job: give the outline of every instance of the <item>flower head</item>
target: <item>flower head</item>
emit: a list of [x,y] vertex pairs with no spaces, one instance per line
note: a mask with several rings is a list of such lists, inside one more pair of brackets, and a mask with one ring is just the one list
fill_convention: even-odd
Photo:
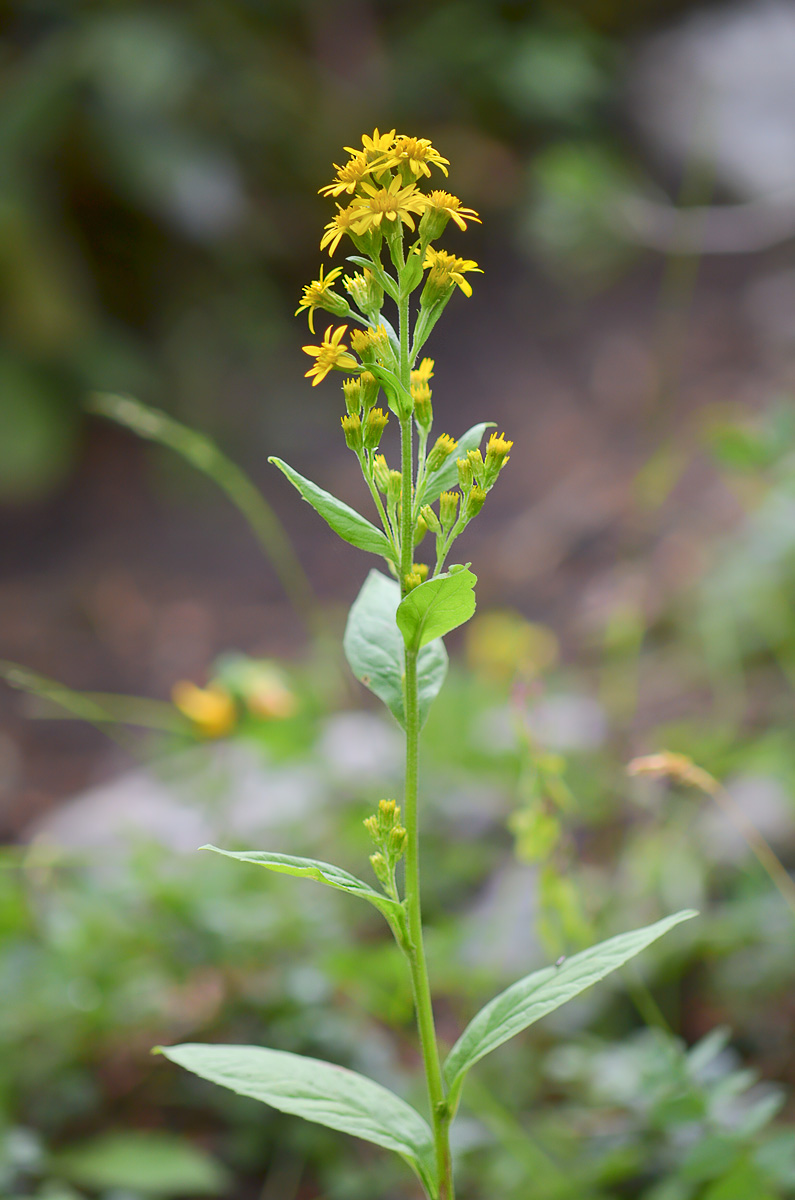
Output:
[[327,328],[323,341],[320,346],[302,346],[303,351],[317,360],[314,365],[305,373],[305,377],[315,376],[312,380],[312,386],[316,386],[332,369],[348,371],[355,371],[359,369],[359,365],[351,354],[347,352],[347,346],[342,343],[342,339],[347,330],[347,325],[342,325],[332,332],[331,325]]
[[362,139],[363,151],[350,147],[343,147],[350,153],[354,155],[363,153],[371,162],[382,157],[385,153],[391,149],[394,143],[396,130],[394,128],[387,133],[381,134],[376,126],[372,137],[363,134]]
[[203,689],[189,681],[178,681],[172,689],[172,699],[175,707],[189,719],[198,733],[209,738],[219,738],[230,732],[236,722],[236,710],[234,702],[228,691],[218,684],[212,683]]
[[440,227],[437,233],[435,227],[430,236],[438,238],[450,218],[463,232],[467,228],[465,218],[481,223],[480,219],[476,211],[463,205],[458,198],[443,190],[436,190],[426,195],[426,204],[425,219],[427,224]]
[[318,308],[322,308],[332,312],[339,316],[345,315],[349,310],[348,302],[330,290],[334,282],[344,272],[342,267],[332,269],[326,277],[323,276],[323,265],[321,265],[318,279],[304,286],[302,299],[296,311],[295,315],[308,308],[308,321],[311,332],[315,333],[313,323],[314,311]]
[[431,177],[430,164],[438,166],[445,176],[449,173],[446,168],[449,164],[449,160],[443,157],[434,148],[429,139],[401,135],[396,138],[392,147],[388,149],[386,155],[377,166],[381,169],[400,167],[406,168],[406,173],[416,178],[421,175]]
[[321,251],[328,245],[330,257],[334,252],[343,236],[352,232],[351,226],[356,215],[350,206],[344,209],[338,206],[338,211],[329,223],[324,227],[325,231],[320,243]]
[[344,193],[353,194],[356,188],[371,171],[371,164],[363,151],[354,151],[348,162],[341,167],[335,163],[336,177],[331,183],[319,189],[319,194],[336,197]]
[[474,261],[460,258],[445,251],[428,247],[423,267],[430,270],[423,297],[427,291],[442,293],[456,283],[467,297],[473,295],[471,286],[463,274],[472,271],[483,272]]
[[412,386],[423,383],[427,384],[432,377],[434,373],[433,369],[435,364],[434,360],[429,357],[424,357],[417,368],[414,368],[411,372],[411,382]]
[[399,178],[395,177],[387,188],[377,188],[367,182],[362,183],[362,195],[353,200],[348,211],[353,211],[353,230],[357,235],[374,228],[378,229],[384,219],[393,222],[400,220],[413,231],[415,226],[411,213],[418,214],[423,213],[426,203],[426,197],[418,191],[413,183],[401,188]]

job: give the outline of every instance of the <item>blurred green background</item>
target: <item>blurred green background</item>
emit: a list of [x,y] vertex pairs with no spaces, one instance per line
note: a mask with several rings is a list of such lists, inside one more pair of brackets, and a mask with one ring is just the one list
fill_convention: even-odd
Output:
[[[792,58],[795,40],[791,5],[583,2],[69,2],[0,4],[0,658],[17,663],[0,695],[0,1045],[0,1192],[49,1200],[111,1200],[218,1195],[234,1200],[403,1200],[412,1184],[384,1155],[208,1088],[149,1058],[151,1044],[181,1039],[260,1042],[346,1062],[416,1099],[409,999],[395,956],[369,917],[304,885],[189,852],[206,839],[318,854],[363,874],[366,814],[399,786],[399,747],[334,649],[367,564],[332,537],[265,461],[274,452],[360,508],[361,486],[339,433],[340,396],[331,379],[315,390],[303,379],[306,323],[291,314],[322,259],[316,247],[332,206],[317,193],[345,152],[376,126],[428,137],[452,161],[449,188],[484,219],[447,242],[485,268],[470,300],[457,293],[432,339],[437,425],[455,436],[475,420],[494,419],[515,442],[511,463],[465,547],[479,576],[479,615],[468,636],[449,639],[456,666],[427,729],[426,891],[441,1033],[450,1042],[481,1001],[534,965],[687,904],[703,914],[629,973],[485,1064],[469,1095],[458,1144],[463,1200],[784,1200],[795,1195],[792,912],[724,815],[696,794],[626,779],[628,759],[665,748],[686,753],[715,774],[791,871],[795,858],[792,684],[795,677],[795,317]],[[128,393],[207,433],[252,476],[281,517],[319,602],[312,633],[239,516],[201,473],[86,410],[92,390]],[[171,686],[185,679],[229,688],[236,714],[224,738],[208,741],[170,706]],[[273,711],[273,666],[277,659],[290,712]],[[54,692],[39,676],[100,697]],[[55,720],[66,706],[89,722]]]

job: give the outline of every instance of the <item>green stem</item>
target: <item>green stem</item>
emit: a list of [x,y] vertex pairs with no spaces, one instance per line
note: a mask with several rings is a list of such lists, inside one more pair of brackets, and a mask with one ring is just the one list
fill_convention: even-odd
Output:
[[392,549],[396,567],[399,561],[399,554],[393,529],[386,512],[379,492],[372,475],[372,465],[365,452],[361,452],[359,458],[361,470],[369,489],[382,523],[383,528]]
[[449,1145],[447,1108],[434,1021],[426,957],[424,952],[421,911],[418,824],[419,735],[420,729],[417,678],[417,651],[407,649],[405,659],[406,749],[406,772],[404,802],[404,819],[407,836],[405,859],[405,890],[409,937],[408,958],[411,974],[418,1031],[425,1072],[436,1155],[439,1200],[454,1200],[454,1193]]
[[[408,945],[405,949],[411,975],[417,1025],[426,1079],[437,1166],[437,1188],[439,1200],[455,1200],[449,1144],[449,1121],[436,1034],[422,928],[418,825],[419,747],[420,724],[417,667],[418,649],[406,647],[405,655],[406,769],[404,803],[404,822],[407,833],[405,860],[405,899],[408,929]],[[413,492],[414,475],[412,414],[408,413],[401,420],[401,462],[402,484],[400,533],[401,537],[401,590],[405,592],[406,578],[412,567],[414,545]],[[407,393],[410,385],[409,334],[409,298],[401,280],[399,308],[400,312],[400,379]],[[401,244],[398,258],[402,267],[403,257]]]

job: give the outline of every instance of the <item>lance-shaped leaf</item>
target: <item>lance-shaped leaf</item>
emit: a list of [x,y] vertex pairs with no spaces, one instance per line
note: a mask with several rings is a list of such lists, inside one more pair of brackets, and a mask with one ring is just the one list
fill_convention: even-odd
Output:
[[473,589],[478,577],[465,568],[446,573],[426,581],[410,591],[398,607],[396,617],[397,624],[408,648],[418,650],[433,640],[441,637],[469,620],[475,611],[476,603]]
[[677,924],[696,915],[693,910],[685,910],[645,927],[619,935],[566,959],[562,964],[534,972],[514,984],[487,1004],[469,1024],[450,1052],[444,1067],[444,1074],[452,1095],[456,1100],[466,1073],[478,1060],[544,1016],[558,1008],[624,964]]
[[442,492],[456,488],[458,484],[457,458],[465,458],[469,450],[478,448],[487,429],[494,426],[495,422],[482,422],[472,427],[458,439],[457,448],[437,470],[429,474],[422,489],[422,502],[430,505],[438,499]]
[[[404,642],[396,622],[396,614],[400,598],[399,584],[378,571],[372,569],[350,611],[343,641],[346,657],[355,676],[384,702],[401,725],[405,728],[404,690],[403,685],[404,663]],[[419,720],[424,723],[430,706],[440,690],[446,676],[448,661],[443,642],[436,640],[423,647],[418,657]]]
[[200,847],[242,862],[257,864],[278,873],[307,878],[360,897],[372,904],[392,923],[399,921],[401,913],[400,905],[377,891],[365,882],[333,864],[317,860],[264,851],[228,851],[209,844]]
[[363,550],[383,556],[391,561],[395,557],[386,535],[360,514],[343,502],[301,475],[278,457],[270,457],[268,461],[277,466],[297,489],[302,496],[343,540]]
[[400,1154],[419,1175],[431,1195],[435,1195],[432,1136],[428,1125],[416,1110],[392,1092],[370,1079],[350,1070],[316,1059],[256,1046],[184,1044],[157,1048],[168,1059],[203,1078],[240,1094],[263,1102],[278,1110],[364,1139]]

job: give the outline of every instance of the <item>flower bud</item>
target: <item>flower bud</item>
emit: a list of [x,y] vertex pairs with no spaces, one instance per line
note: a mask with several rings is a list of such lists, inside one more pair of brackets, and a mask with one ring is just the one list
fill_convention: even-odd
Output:
[[[439,500],[439,516],[442,527],[446,531],[450,529],[455,524],[457,517],[459,498],[459,493],[447,491],[442,493]],[[463,460],[458,460],[459,465]]]
[[376,455],[373,464],[373,474],[377,488],[382,494],[386,495],[389,487],[390,471],[386,459],[384,455]]
[[382,288],[371,271],[365,267],[361,273],[357,273],[350,277],[345,276],[343,280],[344,285],[358,307],[367,316],[380,312],[383,305],[384,293]]
[[405,589],[406,595],[420,585],[423,581],[418,571],[413,571],[404,576]]
[[468,450],[467,457],[472,467],[474,478],[481,487],[485,487],[485,466],[481,452],[479,449]]
[[413,544],[415,547],[421,543],[428,531],[428,526],[421,514],[418,518],[415,530]]
[[457,447],[457,441],[448,435],[442,433],[436,441],[428,455],[426,466],[427,473],[431,473],[440,467]]
[[420,511],[420,515],[426,526],[432,533],[437,534],[443,530],[439,519],[430,505],[424,505]]
[[372,815],[365,819],[363,823],[371,837],[377,844],[379,839],[379,825],[376,816]]
[[365,413],[374,405],[379,393],[380,385],[374,375],[370,371],[365,371],[358,377],[361,388],[361,397]]
[[433,420],[433,412],[431,398],[431,390],[426,381],[411,384],[411,394],[414,401],[414,414],[418,425],[422,428],[427,430],[431,427]]
[[457,466],[459,485],[465,494],[472,485],[474,475],[472,465],[468,457],[463,459],[461,458],[457,459]]
[[388,421],[388,417],[380,407],[370,409],[365,419],[363,434],[363,444],[366,449],[375,450],[378,446]]
[[399,504],[402,492],[402,477],[400,472],[396,470],[390,470],[387,491],[388,504],[391,506]]
[[362,448],[362,430],[361,421],[358,414],[352,414],[348,413],[341,418],[341,422],[347,447],[358,454]]
[[407,831],[402,825],[395,825],[390,832],[388,844],[388,849],[394,861],[401,858],[405,851],[407,840]]
[[380,829],[384,832],[388,832],[394,825],[400,816],[400,809],[397,803],[394,799],[382,799],[379,801],[377,818]]
[[349,414],[354,414],[358,416],[361,408],[361,387],[359,378],[353,378],[344,380],[342,386],[347,410]]
[[370,862],[376,876],[381,884],[388,887],[390,883],[390,876],[387,864],[383,854],[378,852],[370,855]]
[[471,520],[482,508],[486,498],[486,491],[475,484],[470,491],[467,498],[466,511],[466,516],[467,520]]
[[485,462],[485,478],[487,486],[492,486],[509,457],[509,452],[513,445],[512,441],[506,440],[504,433],[500,435],[494,434],[489,437]]

